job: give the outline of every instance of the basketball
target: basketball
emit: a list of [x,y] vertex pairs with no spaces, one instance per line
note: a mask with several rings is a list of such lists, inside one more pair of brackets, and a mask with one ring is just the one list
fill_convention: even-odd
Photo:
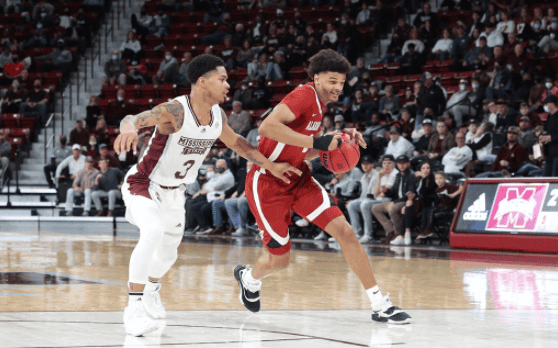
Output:
[[347,172],[354,168],[358,164],[360,157],[360,151],[359,146],[355,139],[349,134],[343,133],[341,138],[342,142],[339,147],[332,151],[320,151],[320,155],[321,161],[325,168],[335,173],[340,172]]

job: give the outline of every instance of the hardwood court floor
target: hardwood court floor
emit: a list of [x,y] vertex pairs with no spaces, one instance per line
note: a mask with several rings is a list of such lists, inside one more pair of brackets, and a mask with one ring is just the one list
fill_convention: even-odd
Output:
[[126,284],[129,258],[136,242],[131,238],[12,232],[0,234],[0,347],[285,347],[403,346],[408,347],[558,347],[558,256],[546,255],[460,251],[420,246],[393,248],[375,245],[366,247],[376,276],[383,293],[390,293],[393,302],[408,311],[415,323],[404,327],[395,327],[372,322],[369,301],[356,276],[350,271],[336,243],[294,242],[290,268],[264,280],[262,292],[262,311],[256,315],[244,310],[238,299],[238,287],[231,273],[236,264],[253,263],[265,252],[252,238],[189,237],[180,245],[178,261],[163,280],[162,298],[168,313],[165,327],[146,338],[126,337],[122,325],[122,311],[128,301]]

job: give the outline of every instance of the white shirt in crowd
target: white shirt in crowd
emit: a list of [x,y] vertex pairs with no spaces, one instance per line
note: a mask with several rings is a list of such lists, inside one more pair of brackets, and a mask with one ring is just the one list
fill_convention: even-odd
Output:
[[442,164],[444,165],[444,173],[456,173],[460,172],[465,165],[472,160],[473,156],[473,152],[468,146],[464,146],[460,148],[456,146],[449,150],[444,156],[442,160]]
[[404,137],[400,136],[398,141],[395,143],[390,140],[386,149],[385,154],[394,156],[395,159],[402,155],[405,155],[410,158],[413,156],[414,145],[406,139]]
[[504,38],[502,34],[502,33],[497,30],[493,30],[489,35],[485,32],[481,33],[479,37],[476,42],[476,47],[479,47],[479,41],[480,37],[485,37],[487,41],[487,47],[494,48],[492,47],[498,46],[502,46],[504,43]]
[[442,38],[437,41],[435,45],[432,49],[432,53],[434,53],[439,50],[442,51],[447,52],[451,51],[453,44],[453,40],[449,38],[448,39],[444,39]]
[[58,182],[58,178],[63,170],[68,166],[70,175],[75,175],[81,170],[85,167],[85,161],[86,157],[81,153],[77,160],[71,155],[65,159],[57,166],[55,176],[57,184]]

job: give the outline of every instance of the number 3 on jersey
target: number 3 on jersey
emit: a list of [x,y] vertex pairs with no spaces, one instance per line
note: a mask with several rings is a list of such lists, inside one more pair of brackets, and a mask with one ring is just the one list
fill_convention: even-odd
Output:
[[190,169],[191,169],[195,162],[194,160],[190,160],[184,163],[184,167],[186,167],[184,174],[181,174],[178,170],[175,174],[175,178],[178,179],[184,179],[186,176],[189,170]]

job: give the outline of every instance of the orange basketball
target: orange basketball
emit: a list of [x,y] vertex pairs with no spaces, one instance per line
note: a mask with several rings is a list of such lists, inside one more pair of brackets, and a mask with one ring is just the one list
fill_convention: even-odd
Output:
[[342,142],[339,147],[332,151],[320,151],[320,155],[321,161],[325,168],[326,168],[332,172],[348,172],[358,164],[360,157],[360,151],[359,146],[355,139],[350,135],[346,133],[343,133],[341,138]]

